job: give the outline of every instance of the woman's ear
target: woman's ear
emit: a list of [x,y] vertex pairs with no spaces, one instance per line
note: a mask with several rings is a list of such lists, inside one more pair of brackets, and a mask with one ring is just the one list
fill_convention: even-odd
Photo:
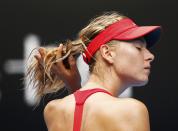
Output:
[[101,45],[99,51],[100,49],[100,51],[102,58],[110,64],[112,64],[114,62],[114,58],[116,54],[115,53],[113,49],[111,49],[111,47],[109,45],[105,44],[106,45]]

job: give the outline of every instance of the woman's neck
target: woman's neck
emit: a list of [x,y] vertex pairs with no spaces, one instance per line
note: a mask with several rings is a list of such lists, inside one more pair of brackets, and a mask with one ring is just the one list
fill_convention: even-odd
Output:
[[109,77],[103,77],[103,80],[96,75],[95,74],[91,74],[88,81],[87,82],[82,88],[81,90],[83,90],[95,88],[99,88],[104,89],[109,92],[114,96],[116,97],[123,92],[123,88],[124,89],[122,85],[120,80],[116,79],[113,79],[117,77],[114,77],[107,75]]

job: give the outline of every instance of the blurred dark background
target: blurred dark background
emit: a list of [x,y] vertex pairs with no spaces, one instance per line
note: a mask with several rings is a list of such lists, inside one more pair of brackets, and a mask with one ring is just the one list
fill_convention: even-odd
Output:
[[[178,28],[178,10],[177,6],[178,4],[177,0],[107,0],[53,0],[49,1],[45,0],[1,0],[0,3],[0,77],[0,131],[9,131],[13,130],[18,131],[43,131],[47,130],[43,119],[43,109],[45,105],[45,102],[41,103],[40,106],[35,108],[27,104],[24,99],[24,92],[23,88],[24,86],[21,79],[24,76],[21,62],[24,57],[24,40],[29,34],[33,34],[39,37],[42,45],[53,42],[62,41],[68,38],[73,39],[81,28],[85,26],[91,18],[104,11],[111,11],[113,10],[118,11],[135,20],[139,25],[161,25],[163,29],[162,37],[158,44],[151,50],[156,56],[153,66],[149,84],[142,88],[134,88],[133,93],[133,97],[142,101],[147,105],[150,115],[151,131],[178,131],[178,76],[178,60],[177,55],[178,44],[177,40]],[[16,64],[9,67],[7,63],[10,60],[14,61]],[[15,67],[14,72],[9,69]]]

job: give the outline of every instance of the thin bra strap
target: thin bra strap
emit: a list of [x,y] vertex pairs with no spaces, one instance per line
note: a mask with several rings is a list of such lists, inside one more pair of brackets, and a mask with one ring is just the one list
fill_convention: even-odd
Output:
[[110,93],[105,90],[99,88],[95,88],[93,89],[86,90],[82,91],[79,91],[79,90],[74,93],[76,103],[75,105],[74,120],[73,131],[80,131],[82,119],[83,107],[86,100],[89,96],[97,92],[101,92],[106,93],[110,95],[111,95]]

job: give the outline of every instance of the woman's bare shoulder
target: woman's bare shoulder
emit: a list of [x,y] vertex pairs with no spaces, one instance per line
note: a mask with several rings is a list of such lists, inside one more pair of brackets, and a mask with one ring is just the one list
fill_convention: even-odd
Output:
[[[149,131],[149,117],[147,108],[145,105],[145,104],[138,100],[131,98],[116,98],[118,99],[113,99],[109,104],[102,109],[103,111],[104,112],[100,111],[100,119],[104,124],[109,123],[113,126],[109,126],[109,128],[114,128],[120,130],[126,130]],[[141,122],[142,124],[142,125],[140,124]]]
[[52,110],[54,110],[58,108],[62,100],[63,99],[55,99],[57,100],[53,100],[49,102],[48,102],[44,109],[44,113],[49,112]]
[[111,103],[110,101],[110,105],[109,107],[114,107],[109,109],[108,107],[108,112],[110,110],[114,110],[110,112],[113,112],[113,116],[115,112],[116,113],[120,116],[121,120],[123,116],[125,119],[127,115],[129,117],[135,116],[133,117],[137,116],[141,116],[143,113],[143,115],[148,114],[148,111],[146,105],[142,102],[136,99],[132,98],[115,98],[117,99],[113,99]]
[[59,130],[60,130],[64,127],[60,126],[65,124],[64,120],[65,116],[66,115],[64,115],[67,109],[68,111],[70,108],[70,103],[64,102],[69,100],[65,100],[69,98],[64,98],[62,99],[58,99],[50,101],[45,107],[44,110],[43,115],[44,113],[44,119],[47,126],[48,130],[54,130],[52,131]]
[[143,111],[147,111],[147,108],[144,103],[136,99],[132,98],[113,98],[115,97],[111,98],[102,102],[99,103],[97,107],[101,110],[102,107],[102,110],[107,112],[107,111],[111,113],[113,112],[113,113],[117,112],[122,114],[124,113],[128,114],[128,110],[130,114],[131,113]]
[[123,108],[124,110],[129,108],[129,109],[133,108],[140,109],[147,109],[144,103],[136,99],[132,98],[118,98],[115,102],[118,106],[118,108]]
[[58,100],[53,100],[49,102],[48,103],[45,107],[43,112],[45,121],[48,121],[49,118],[50,120],[54,118],[55,115],[56,117],[58,113],[59,114],[61,110],[60,102],[61,104],[62,100],[60,99],[56,99]]
[[44,116],[49,114],[53,115],[54,112],[54,114],[57,113],[57,114],[63,111],[71,108],[71,107],[74,103],[74,97],[72,95],[68,95],[70,96],[67,96],[61,99],[56,99],[49,102],[48,103],[45,107],[44,110]]
[[62,109],[68,105],[71,105],[72,100],[71,102],[72,96],[70,95],[68,96],[67,96],[61,99],[56,99],[49,102],[48,103],[45,107],[44,110],[44,114],[48,114],[50,112],[57,112],[55,111],[60,112],[62,110],[64,110]]
[[[118,105],[119,106],[119,104],[123,107],[118,107],[120,109],[121,109],[121,113],[122,113],[120,121],[121,120],[123,121],[123,125],[125,125],[122,127],[127,127],[129,129],[130,127],[130,131],[132,129],[139,131],[148,131],[150,130],[149,119],[149,115],[146,105],[142,102],[138,100],[131,98],[127,98],[123,99],[119,99],[118,102],[119,103]],[[119,111],[118,113],[120,114]]]
[[56,123],[56,119],[57,120],[61,117],[59,117],[61,113],[59,106],[61,104],[58,104],[62,101],[59,99],[57,100],[53,100],[48,103],[45,107],[43,112],[44,116],[44,119],[48,129],[49,130],[59,129],[58,128],[59,125]]

